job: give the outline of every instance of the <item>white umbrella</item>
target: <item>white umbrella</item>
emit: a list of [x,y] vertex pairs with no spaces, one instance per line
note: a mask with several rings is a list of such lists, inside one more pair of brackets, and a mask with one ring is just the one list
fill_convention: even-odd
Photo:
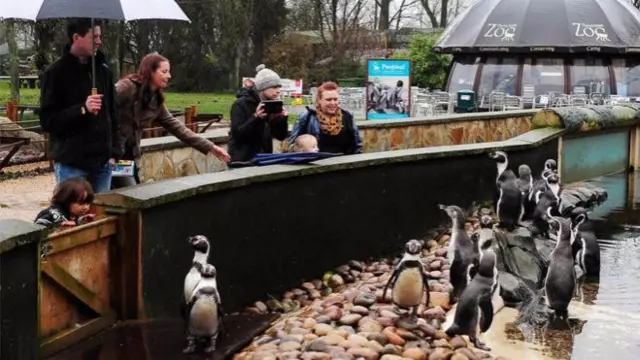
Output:
[[[7,19],[20,19],[34,21],[57,18],[91,18],[93,24],[93,19],[101,19],[127,21],[151,19],[178,20],[191,22],[175,0],[16,0],[6,2],[0,6],[0,20]],[[92,56],[93,87],[92,94],[96,94],[95,81],[95,57]]]

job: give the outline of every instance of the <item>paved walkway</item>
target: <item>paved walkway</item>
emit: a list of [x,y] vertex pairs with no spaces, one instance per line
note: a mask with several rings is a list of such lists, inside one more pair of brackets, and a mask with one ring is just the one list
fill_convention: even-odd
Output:
[[53,173],[43,175],[0,181],[0,219],[19,219],[32,222],[39,211],[48,206],[51,197],[55,186],[55,178]]

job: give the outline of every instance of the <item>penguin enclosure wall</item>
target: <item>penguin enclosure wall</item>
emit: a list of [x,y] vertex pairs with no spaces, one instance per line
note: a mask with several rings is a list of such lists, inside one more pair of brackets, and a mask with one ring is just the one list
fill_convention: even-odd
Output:
[[[206,235],[211,241],[210,261],[218,269],[218,282],[225,310],[232,312],[271,294],[275,295],[351,260],[388,255],[400,251],[407,239],[424,237],[431,230],[449,222],[437,204],[456,205],[466,209],[475,202],[490,201],[495,188],[495,163],[487,156],[490,151],[503,150],[509,154],[510,168],[527,163],[538,174],[547,158],[557,159],[561,177],[578,181],[638,166],[640,159],[640,119],[634,107],[614,109],[617,115],[630,113],[629,117],[607,125],[608,129],[595,126],[587,109],[548,110],[537,113],[530,122],[536,129],[503,141],[378,152],[333,158],[302,166],[279,165],[239,169],[167,180],[100,194],[97,201],[101,215],[99,221],[50,235],[39,226],[16,220],[0,220],[0,241],[2,341],[1,359],[23,359],[36,358],[73,344],[112,325],[117,320],[180,317],[180,292],[193,255],[186,237],[198,234]],[[572,124],[574,118],[583,119],[581,125]]]

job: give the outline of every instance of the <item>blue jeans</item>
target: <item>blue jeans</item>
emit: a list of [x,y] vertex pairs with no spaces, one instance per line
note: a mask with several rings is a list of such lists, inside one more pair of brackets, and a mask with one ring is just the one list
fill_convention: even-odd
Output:
[[94,193],[98,193],[108,191],[110,190],[112,177],[112,165],[108,162],[103,166],[99,166],[92,170],[87,170],[81,169],[65,164],[54,162],[54,169],[56,180],[58,184],[70,178],[77,177],[84,177],[92,186]]

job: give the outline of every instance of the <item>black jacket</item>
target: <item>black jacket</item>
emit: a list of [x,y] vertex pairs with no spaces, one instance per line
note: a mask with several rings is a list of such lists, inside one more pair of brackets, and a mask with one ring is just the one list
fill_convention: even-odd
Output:
[[229,134],[228,150],[231,157],[231,162],[240,161],[249,161],[258,153],[272,153],[273,149],[272,138],[282,141],[288,136],[288,118],[281,116],[270,120],[268,116],[263,119],[254,117],[254,114],[260,102],[259,93],[253,89],[243,89],[238,92],[237,99],[232,106],[231,111],[231,128]]
[[50,134],[50,149],[53,160],[89,171],[102,166],[111,158],[120,159],[122,152],[119,136],[119,116],[116,108],[113,75],[107,65],[104,55],[99,51],[96,55],[96,85],[99,94],[103,94],[101,111],[96,115],[89,113],[82,114],[82,108],[91,92],[92,82],[91,61],[85,64],[69,52],[70,47],[68,44],[62,57],[50,65],[43,74],[41,80],[41,99],[40,122],[42,129]]

